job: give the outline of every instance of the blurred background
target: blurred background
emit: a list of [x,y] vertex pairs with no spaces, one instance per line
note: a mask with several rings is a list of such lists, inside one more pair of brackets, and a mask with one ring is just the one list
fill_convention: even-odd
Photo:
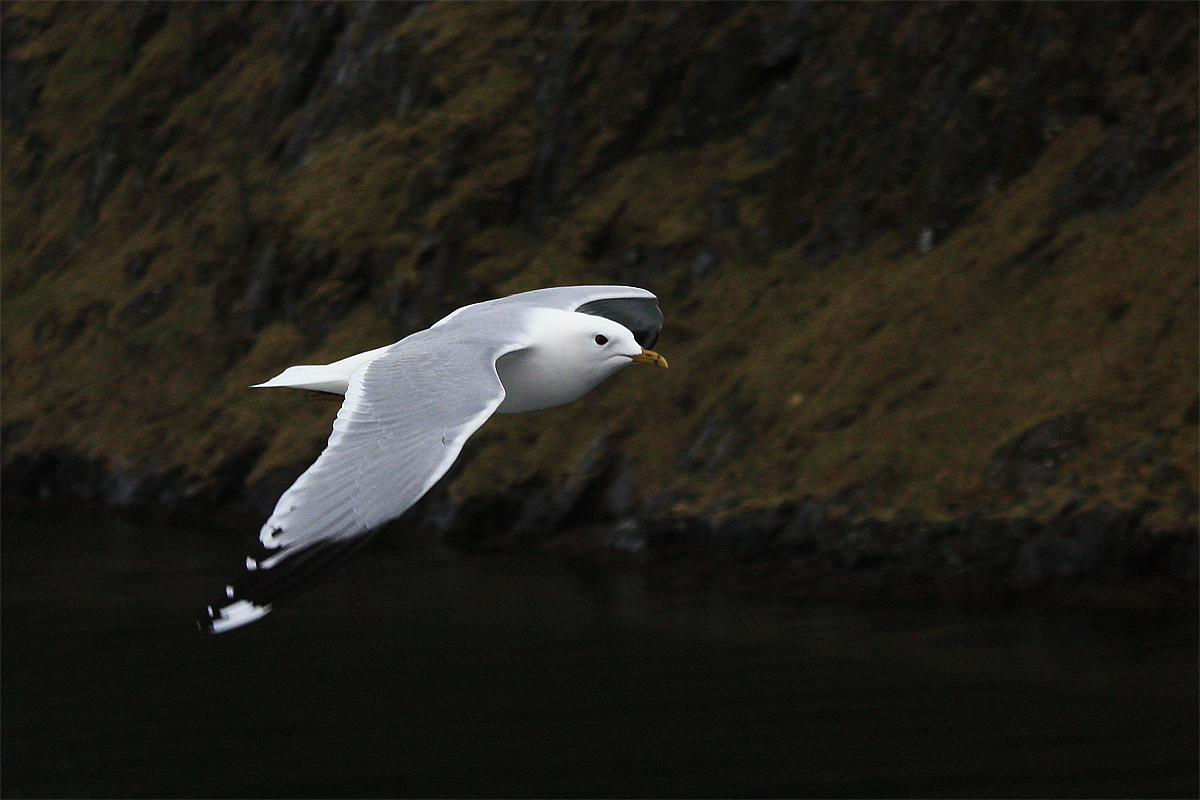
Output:
[[[104,3],[6,2],[1,6],[0,451],[3,484],[4,795],[1014,795],[1195,795],[1198,526],[1198,6],[1193,3]],[[489,420],[442,482],[343,574],[228,643],[195,638],[190,621],[241,565],[240,545],[325,443],[337,405],[249,387],[296,363],[322,363],[393,342],[465,304],[538,287],[583,283],[637,284],[660,296],[668,371],[626,371],[573,406]],[[511,665],[522,676],[479,685],[429,677],[439,663]],[[983,697],[987,711],[966,720],[950,712]],[[426,675],[409,695],[387,678]],[[343,775],[347,747],[365,759]]]

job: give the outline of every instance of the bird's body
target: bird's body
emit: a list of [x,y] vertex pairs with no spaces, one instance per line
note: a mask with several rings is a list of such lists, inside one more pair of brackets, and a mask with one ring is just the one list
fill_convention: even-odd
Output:
[[618,370],[636,361],[666,366],[666,360],[651,350],[663,322],[654,295],[640,288],[615,286],[580,286],[537,290],[463,307],[430,327],[389,345],[328,364],[292,367],[258,387],[293,387],[346,395],[325,450],[282,496],[260,532],[261,558],[247,557],[248,580],[225,590],[230,603],[210,613],[200,627],[216,633],[243,625],[270,612],[273,600],[312,581],[358,550],[375,528],[405,512],[450,468],[468,437],[494,413],[513,413],[547,408],[575,401]]

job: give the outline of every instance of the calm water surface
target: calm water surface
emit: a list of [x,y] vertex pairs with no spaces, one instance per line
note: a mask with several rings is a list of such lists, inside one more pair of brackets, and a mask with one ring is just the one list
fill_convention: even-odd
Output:
[[1195,797],[1198,793],[1198,621],[1195,613],[996,613],[841,607],[779,608],[708,595],[647,593],[636,573],[577,569],[542,557],[464,558],[450,563],[389,549],[368,550],[328,581],[252,627],[214,638],[199,635],[192,620],[234,572],[242,556],[235,543],[206,530],[141,526],[106,518],[36,519],[9,512],[2,518],[2,789],[4,796],[380,797],[615,796],[986,796]]

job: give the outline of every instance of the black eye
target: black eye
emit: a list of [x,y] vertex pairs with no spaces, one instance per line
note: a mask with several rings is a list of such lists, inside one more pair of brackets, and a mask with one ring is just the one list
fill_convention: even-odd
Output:
[[597,334],[594,340],[596,344],[602,346],[608,343],[608,338],[602,334]]

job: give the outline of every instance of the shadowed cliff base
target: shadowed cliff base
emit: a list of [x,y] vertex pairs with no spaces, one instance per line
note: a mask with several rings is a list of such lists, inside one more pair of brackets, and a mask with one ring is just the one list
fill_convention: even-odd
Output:
[[5,500],[78,498],[123,508],[262,515],[322,447],[337,406],[250,386],[296,363],[323,363],[396,340],[466,303],[546,285],[604,282],[641,284],[659,295],[667,322],[659,346],[673,366],[662,376],[624,374],[570,407],[492,420],[468,444],[458,465],[400,527],[422,526],[460,544],[530,546],[561,538],[696,563],[779,565],[785,575],[911,575],[914,586],[979,573],[1055,592],[1074,581],[1173,582],[1194,594],[1197,571],[1198,446],[1197,11],[1195,4],[490,4],[10,3],[2,6],[2,463]]

